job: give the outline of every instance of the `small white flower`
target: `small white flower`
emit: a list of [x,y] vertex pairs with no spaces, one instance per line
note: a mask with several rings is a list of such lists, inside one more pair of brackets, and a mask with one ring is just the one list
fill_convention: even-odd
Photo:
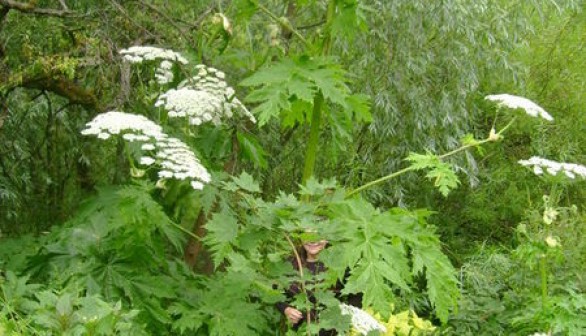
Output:
[[498,94],[496,95],[489,95],[484,98],[487,100],[497,102],[499,106],[503,106],[508,107],[514,109],[520,108],[524,110],[529,115],[533,117],[540,117],[546,120],[551,121],[553,120],[553,117],[541,107],[535,103],[528,99],[523,97],[507,94]]
[[135,134],[127,133],[128,134],[123,134],[123,139],[127,141],[132,142],[135,140],[136,136]]
[[385,333],[387,331],[385,326],[379,323],[376,319],[366,312],[356,307],[349,305],[344,304],[340,304],[340,308],[343,315],[351,315],[351,319],[353,327],[359,332],[364,335],[366,335],[372,331],[379,331]]
[[547,208],[546,208],[543,214],[543,220],[545,224],[549,225],[553,223],[553,221],[555,221],[559,213],[553,208],[549,207]]
[[105,140],[109,138],[110,138],[111,135],[108,133],[98,133],[97,136],[100,139]]
[[557,247],[561,245],[557,239],[551,236],[547,236],[545,239],[546,244],[550,247],[553,248]]
[[155,164],[155,159],[154,159],[151,157],[143,156],[145,157],[141,157],[140,162],[141,165],[146,165],[148,166],[153,164],[154,162]]
[[173,176],[173,172],[166,170],[162,170],[158,172],[158,176],[161,178],[172,178]]
[[193,117],[189,119],[189,123],[192,125],[196,125],[197,126],[201,124],[202,123],[201,119],[196,117]]
[[167,60],[163,60],[165,61],[162,61],[159,67],[160,69],[169,70],[171,69],[173,64],[169,61]]
[[201,182],[196,181],[192,181],[191,184],[192,188],[198,190],[202,190],[204,186]]
[[150,151],[155,149],[155,146],[153,144],[147,143],[148,144],[143,144],[141,147],[141,149],[146,151]]
[[491,128],[488,139],[491,141],[498,141],[500,139],[500,135],[497,134],[495,129],[493,128]]

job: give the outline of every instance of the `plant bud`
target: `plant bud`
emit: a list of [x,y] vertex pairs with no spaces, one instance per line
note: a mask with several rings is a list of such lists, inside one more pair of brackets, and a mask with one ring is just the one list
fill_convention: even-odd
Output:
[[140,169],[133,167],[130,169],[130,173],[132,177],[136,178],[140,178],[144,176],[145,172],[145,170]]

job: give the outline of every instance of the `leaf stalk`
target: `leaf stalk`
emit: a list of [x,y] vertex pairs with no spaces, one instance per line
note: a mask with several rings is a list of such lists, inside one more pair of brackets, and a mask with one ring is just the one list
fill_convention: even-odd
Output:
[[[460,147],[451,151],[438,156],[439,159],[444,159],[451,156],[468,149],[472,147],[477,147],[489,142],[493,142],[497,141],[502,138],[501,135],[513,124],[517,117],[515,117],[498,132],[496,137],[490,136],[482,140],[476,141],[473,143],[467,144]],[[367,183],[355,189],[350,191],[346,193],[346,198],[349,198],[369,188],[382,183],[399,176],[410,171],[417,170],[413,166],[409,166],[400,170],[387,175],[373,181]]]

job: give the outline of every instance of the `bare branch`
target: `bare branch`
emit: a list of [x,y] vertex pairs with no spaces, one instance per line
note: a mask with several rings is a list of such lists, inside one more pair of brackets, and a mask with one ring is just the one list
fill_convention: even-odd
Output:
[[49,91],[68,99],[71,104],[80,104],[86,108],[100,111],[102,109],[96,96],[89,90],[80,86],[76,83],[64,77],[58,77],[54,76],[50,77],[43,77],[32,78],[28,81],[23,81],[21,87],[32,89],[36,89]]
[[193,45],[194,43],[193,39],[186,34],[185,29],[182,29],[176,22],[178,21],[175,19],[170,17],[156,6],[151,4],[148,2],[140,0],[135,0],[138,2],[142,5],[149,8],[152,11],[156,13],[164,19],[177,30],[186,41],[190,41]]
[[60,9],[42,8],[38,8],[35,4],[29,3],[23,3],[12,0],[0,0],[0,5],[4,8],[13,9],[19,11],[23,13],[41,16],[67,17],[78,16],[79,14],[75,12],[66,9],[58,10]]
[[110,3],[123,15],[128,19],[130,23],[136,27],[141,30],[152,38],[156,40],[160,40],[160,37],[144,27],[135,21],[122,5],[115,0],[109,0]]

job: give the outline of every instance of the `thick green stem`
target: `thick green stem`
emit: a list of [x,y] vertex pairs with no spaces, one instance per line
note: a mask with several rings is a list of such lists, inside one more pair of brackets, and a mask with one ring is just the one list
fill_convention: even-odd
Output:
[[331,0],[328,4],[328,6],[326,16],[326,27],[327,31],[323,41],[322,50],[322,55],[328,55],[331,47],[332,40],[331,39],[331,28],[330,26],[333,19],[335,15],[336,7],[336,0]]
[[319,133],[321,124],[321,116],[323,101],[324,100],[323,96],[320,91],[314,98],[312,117],[311,122],[311,126],[310,135],[306,152],[304,169],[302,179],[302,184],[305,184],[313,174],[315,165],[319,137]]
[[[311,123],[310,136],[306,152],[304,169],[301,184],[305,184],[313,174],[314,172],[321,122],[322,114],[322,107],[324,100],[323,94],[319,91],[314,97]],[[328,5],[326,16],[326,26],[330,25],[335,14],[336,4],[336,0],[331,0]],[[321,54],[325,56],[329,53],[331,45],[331,35],[328,30],[324,36]]]

